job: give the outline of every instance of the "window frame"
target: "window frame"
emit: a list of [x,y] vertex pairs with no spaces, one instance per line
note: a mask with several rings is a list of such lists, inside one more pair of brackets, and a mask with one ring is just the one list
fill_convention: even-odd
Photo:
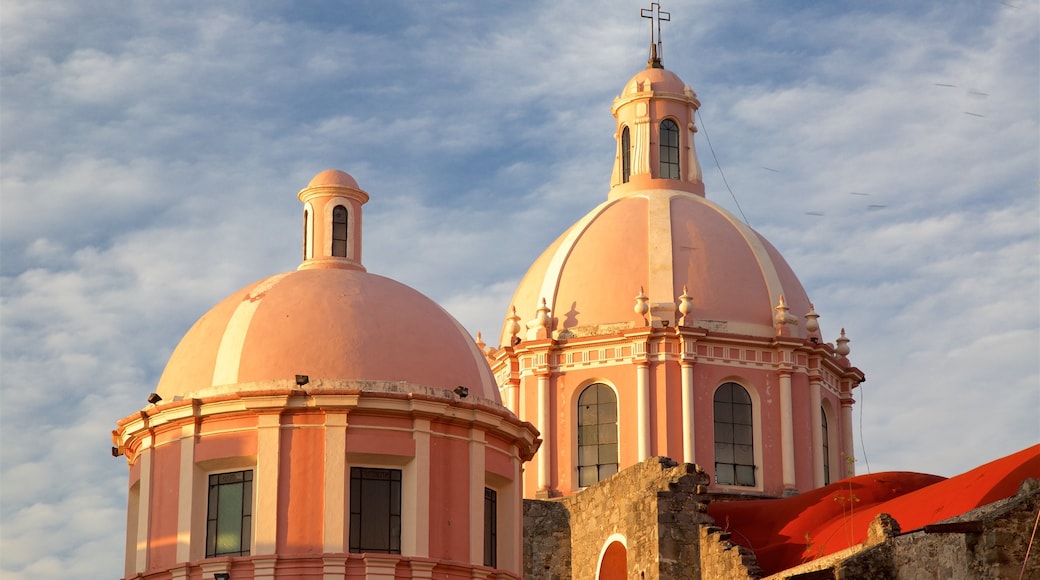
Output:
[[[207,475],[207,494],[205,528],[205,558],[233,556],[249,556],[251,552],[253,517],[253,505],[255,493],[254,469],[244,469],[235,471],[212,473]],[[239,526],[237,537],[239,550],[220,551],[218,547],[221,525],[221,486],[241,485],[242,489],[237,519]],[[230,479],[232,476],[240,476],[242,481],[220,481],[224,479]]]
[[498,513],[497,490],[490,487],[484,487],[484,529],[483,533],[484,541],[484,548],[483,565],[488,566],[493,568],[497,568],[498,552]]
[[[331,231],[331,240],[330,255],[334,257],[347,258],[349,251],[349,210],[345,204],[337,204],[332,208]],[[342,220],[337,216],[337,212],[342,209]],[[342,237],[336,236],[342,231]],[[337,244],[342,244],[339,248]],[[341,251],[336,250],[341,249]]]
[[[348,517],[348,553],[377,553],[402,555],[404,469],[382,466],[365,466],[351,465],[348,476],[348,491],[350,507]],[[371,502],[361,501],[365,494],[364,481],[388,481],[388,491],[387,512],[377,514]],[[364,534],[363,529],[367,522],[380,520],[386,518],[387,534],[386,548],[363,546]],[[388,472],[389,478],[376,477],[374,472]],[[355,488],[355,473],[358,477],[358,483]],[[369,511],[366,519],[366,505]],[[366,473],[373,477],[365,477]],[[355,525],[355,515],[358,521]],[[396,538],[396,548],[393,546]]]
[[[605,479],[618,472],[620,467],[620,436],[618,407],[619,398],[616,389],[611,385],[603,381],[594,381],[579,388],[575,406],[576,417],[574,422],[577,430],[575,437],[575,458],[576,480],[579,488],[585,488]],[[605,392],[610,394],[613,399],[613,421],[601,421],[598,394],[596,404],[596,423],[588,424],[583,421],[583,400],[593,387],[597,388],[597,393]],[[595,447],[596,463],[583,462],[583,448]],[[583,427],[595,428],[595,443],[583,443],[587,436],[583,436]],[[583,475],[583,467],[596,467],[596,479],[591,480]],[[610,445],[613,445],[613,462],[600,462],[603,458],[602,453],[609,453]],[[612,434],[613,440],[605,443],[600,442],[600,437],[605,434]],[[612,425],[613,429],[602,429],[608,425]]]
[[[730,380],[720,384],[713,393],[713,440],[714,480],[716,485],[745,489],[753,489],[760,488],[761,482],[758,472],[759,461],[757,435],[759,424],[757,420],[755,398],[750,389],[735,381]],[[720,466],[727,466],[731,467],[732,479],[720,477]],[[735,387],[746,397],[746,401],[734,401]],[[724,388],[729,392],[728,401],[718,399]],[[720,441],[720,436],[728,428],[730,441]],[[750,483],[745,479],[750,467]],[[721,449],[719,445],[729,445],[728,449]],[[737,460],[750,458],[750,463]],[[728,453],[729,461],[719,461],[726,458]],[[737,421],[746,417],[747,422]],[[738,446],[746,448],[738,450]]]
[[[678,122],[671,118],[666,118],[661,121],[658,126],[659,139],[658,148],[658,155],[659,173],[661,178],[681,180],[681,141]],[[672,159],[674,153],[674,162]]]
[[621,183],[628,183],[631,178],[631,133],[628,126],[624,126],[621,135],[621,166],[622,170]]

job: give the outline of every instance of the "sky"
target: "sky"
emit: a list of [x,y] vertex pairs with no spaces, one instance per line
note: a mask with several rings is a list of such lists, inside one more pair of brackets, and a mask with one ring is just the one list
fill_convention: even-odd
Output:
[[[513,291],[529,265],[566,228],[606,198],[615,147],[610,104],[629,78],[645,66],[650,26],[634,0],[509,2],[305,1],[150,2],[1,0],[0,9],[0,572],[4,579],[115,578],[122,573],[128,466],[108,452],[115,421],[142,408],[178,340],[197,318],[233,291],[266,276],[296,268],[300,255],[298,191],[321,169],[345,169],[366,189],[364,263],[369,271],[402,281],[438,301],[473,333],[497,336]],[[780,1],[665,2],[671,21],[663,23],[663,63],[694,89],[702,102],[697,145],[708,197],[744,219],[782,251],[812,298],[826,340],[847,329],[853,363],[868,375],[856,394],[857,471],[909,470],[951,476],[1040,441],[1040,12],[1036,1]]]

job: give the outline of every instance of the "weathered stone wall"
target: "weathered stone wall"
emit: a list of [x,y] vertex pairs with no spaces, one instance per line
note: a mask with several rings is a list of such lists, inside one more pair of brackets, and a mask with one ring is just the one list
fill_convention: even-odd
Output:
[[753,553],[745,547],[730,541],[731,534],[716,526],[701,526],[699,537],[701,578],[712,578],[740,580],[755,580],[762,577],[762,572]]
[[706,491],[708,477],[698,466],[677,463],[667,458],[654,456],[572,496],[553,500],[525,500],[524,529],[524,577],[531,580],[593,579],[608,539],[617,534],[623,537],[626,548],[627,576],[635,579],[691,580],[700,579],[699,528],[711,522],[706,513]]
[[1040,578],[1040,555],[1035,544],[1030,552],[1029,561],[1024,561],[1040,506],[1040,489],[1034,479],[1025,482],[1017,495],[974,510],[942,523],[972,523],[978,531],[948,531],[941,533],[928,533],[928,528],[900,535],[859,553],[837,566],[837,579],[870,578],[900,580],[916,580],[922,578],[940,578],[944,580],[961,580],[1021,578]]
[[567,580],[571,578],[571,538],[570,515],[566,507],[558,500],[524,500],[523,511],[523,564],[524,578],[531,580]]

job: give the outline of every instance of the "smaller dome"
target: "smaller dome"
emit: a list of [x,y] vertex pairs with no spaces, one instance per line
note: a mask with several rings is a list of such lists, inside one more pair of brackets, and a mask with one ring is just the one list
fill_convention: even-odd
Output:
[[328,169],[319,173],[309,182],[308,187],[329,186],[341,186],[356,189],[360,189],[358,182],[349,174],[340,170],[332,169]]
[[[682,94],[686,88],[686,85],[679,76],[668,70],[661,68],[648,68],[640,71],[627,82],[623,91],[622,97],[634,93],[650,90],[657,92],[665,92]],[[650,86],[646,86],[646,81],[650,81]]]

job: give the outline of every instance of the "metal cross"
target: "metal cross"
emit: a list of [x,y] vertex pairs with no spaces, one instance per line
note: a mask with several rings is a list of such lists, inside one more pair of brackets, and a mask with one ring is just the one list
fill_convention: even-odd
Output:
[[[661,40],[661,21],[670,21],[670,13],[661,11],[659,2],[651,2],[650,9],[641,9],[641,17],[651,19],[651,62],[660,67],[660,56],[662,51]],[[656,36],[654,29],[656,23]]]

